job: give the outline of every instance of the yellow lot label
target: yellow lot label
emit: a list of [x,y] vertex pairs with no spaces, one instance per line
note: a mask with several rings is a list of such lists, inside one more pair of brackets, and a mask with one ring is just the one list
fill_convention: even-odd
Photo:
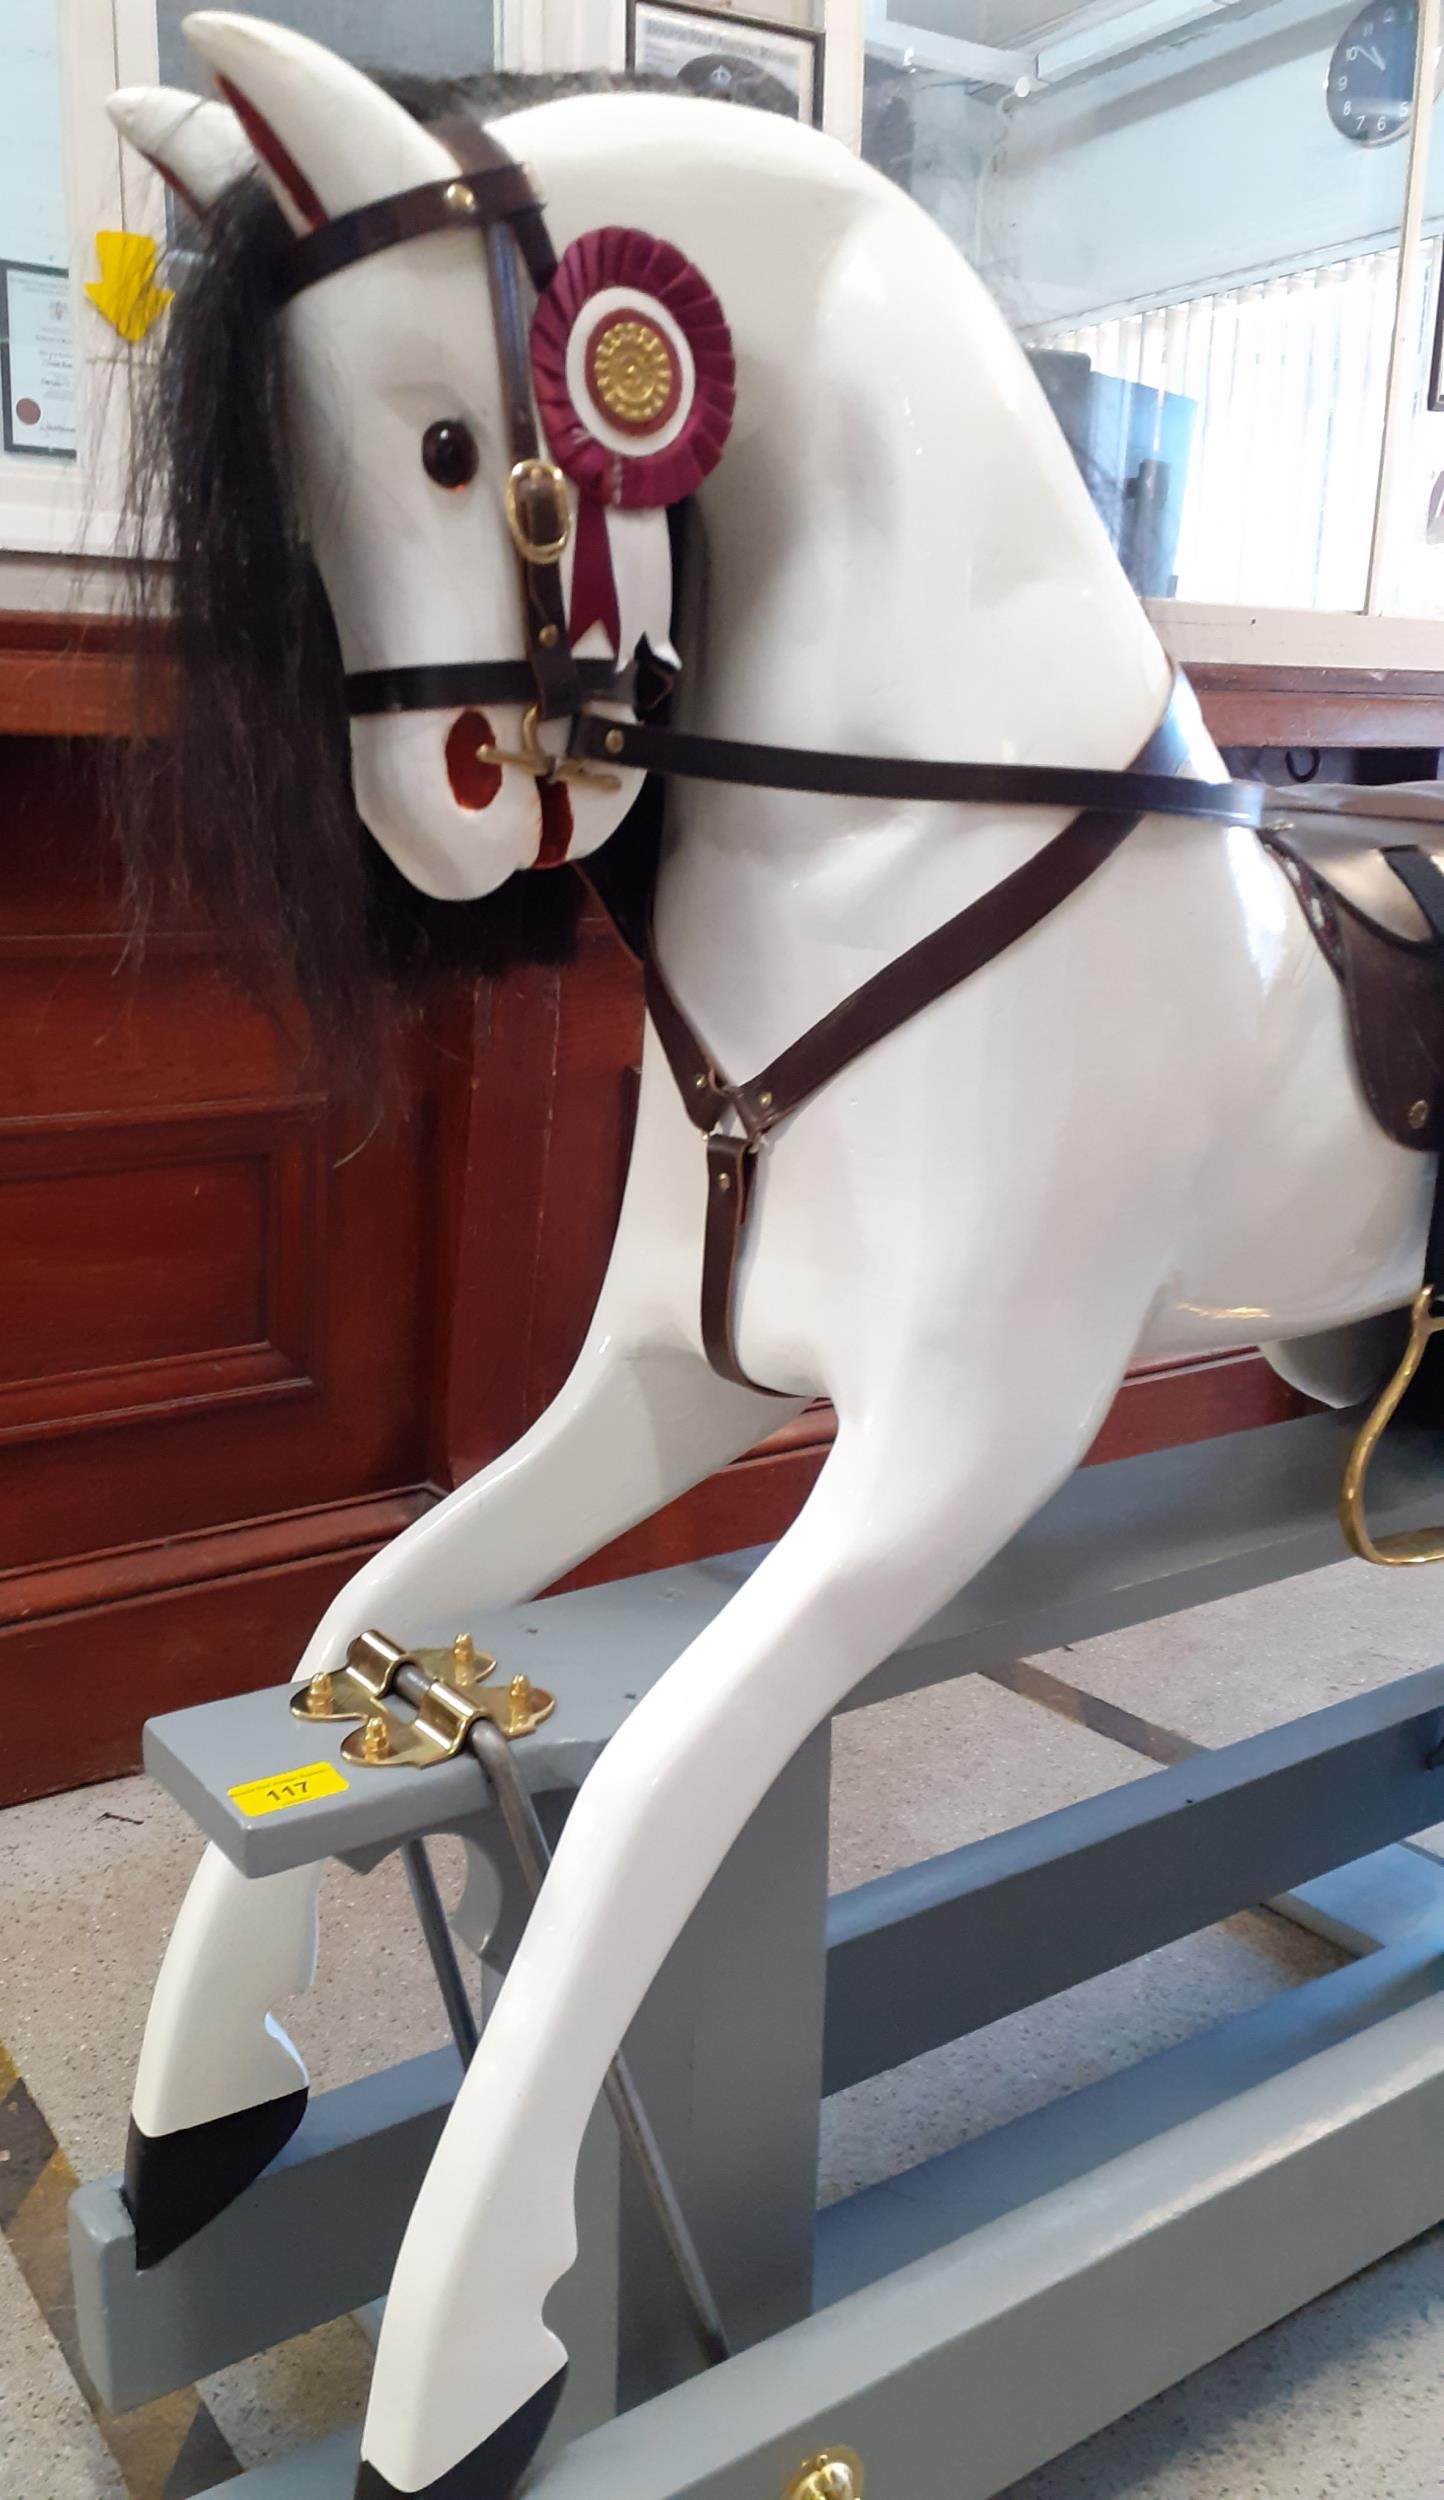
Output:
[[226,1793],[242,1816],[253,1818],[347,1791],[350,1783],[332,1763],[324,1761],[234,1786]]

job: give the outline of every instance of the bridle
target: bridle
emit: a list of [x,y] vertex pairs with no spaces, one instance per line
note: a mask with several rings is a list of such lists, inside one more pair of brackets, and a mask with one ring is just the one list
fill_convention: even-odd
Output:
[[[351,716],[515,702],[525,706],[520,753],[481,747],[482,759],[544,781],[607,778],[616,789],[616,767],[776,791],[889,801],[1062,808],[1079,812],[1028,861],[861,986],[755,1077],[734,1083],[723,1074],[674,995],[655,953],[648,914],[638,912],[603,848],[586,861],[585,876],[644,970],[648,1010],[690,1118],[707,1139],[708,1187],[701,1304],[703,1346],[715,1371],[750,1388],[734,1342],[734,1288],[759,1158],[775,1128],[843,1069],[1026,935],[1097,871],[1145,816],[1164,815],[1261,830],[1271,795],[1263,785],[1182,778],[1195,744],[1181,677],[1175,677],[1163,719],[1127,770],[889,757],[759,744],[597,716],[593,700],[634,706],[636,665],[577,660],[569,638],[559,567],[572,527],[565,476],[542,449],[523,306],[523,274],[540,295],[559,268],[531,174],[467,115],[429,125],[457,159],[457,172],[337,217],[289,245],[278,270],[279,303],[372,255],[431,232],[477,230],[484,245],[510,456],[504,503],[520,584],[524,657],[352,672],[345,681]],[[540,745],[540,723],[569,721],[566,752],[554,756]]]
[[627,705],[636,686],[633,668],[614,660],[578,660],[571,647],[559,568],[571,534],[566,477],[542,449],[532,383],[522,277],[541,294],[559,266],[530,173],[469,116],[454,113],[428,126],[457,159],[457,171],[341,215],[290,243],[277,264],[276,305],[380,252],[431,233],[476,230],[483,244],[500,374],[509,461],[502,502],[518,566],[524,658],[406,666],[348,673],[345,680],[350,717],[500,703],[525,706],[520,753],[482,747],[481,760],[524,771],[537,780],[588,780],[618,788],[617,774],[601,759],[549,755],[536,735],[542,721],[580,719],[594,697]]

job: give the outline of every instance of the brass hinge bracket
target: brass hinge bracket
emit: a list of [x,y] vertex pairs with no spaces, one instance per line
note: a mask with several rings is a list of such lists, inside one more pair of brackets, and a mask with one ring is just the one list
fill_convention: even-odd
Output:
[[783,2500],[862,2500],[864,2489],[864,2471],[861,2458],[850,2448],[833,2446],[808,2459],[787,2484]]
[[[498,1664],[492,1655],[477,1650],[469,1634],[462,1633],[450,1647],[405,1649],[373,1629],[353,1640],[343,1669],[320,1672],[291,1694],[291,1713],[303,1721],[358,1722],[340,1746],[344,1759],[356,1767],[424,1767],[453,1758],[464,1746],[476,1721],[485,1718],[510,1741],[531,1733],[555,1710],[554,1698],[517,1674],[507,1685],[484,1686]],[[406,1668],[425,1681],[417,1692],[413,1676],[414,1716],[397,1707],[396,1680]]]

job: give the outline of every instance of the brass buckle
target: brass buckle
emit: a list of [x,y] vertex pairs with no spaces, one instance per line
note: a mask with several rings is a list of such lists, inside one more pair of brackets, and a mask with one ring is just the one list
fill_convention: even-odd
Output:
[[1372,1409],[1351,1450],[1344,1475],[1339,1507],[1340,1522],[1348,1545],[1357,1557],[1374,1564],[1396,1567],[1444,1562],[1444,1526],[1391,1532],[1376,1539],[1369,1529],[1364,1502],[1368,1468],[1386,1429],[1419,1368],[1431,1337],[1444,1330],[1444,1312],[1435,1312],[1435,1288],[1427,1283],[1413,1299],[1409,1339],[1400,1363]]
[[[476,1649],[470,1635],[463,1632],[449,1648],[404,1649],[373,1629],[352,1642],[344,1669],[320,1672],[291,1695],[291,1713],[304,1721],[359,1721],[340,1746],[344,1760],[357,1767],[425,1767],[455,1757],[478,1719],[487,1718],[509,1742],[533,1732],[555,1710],[554,1698],[517,1674],[507,1685],[477,1690],[496,1668],[496,1658]],[[403,1666],[416,1669],[427,1681],[411,1718],[392,1706],[393,1687]]]
[[621,789],[621,777],[584,759],[552,754],[539,742],[540,706],[533,703],[524,713],[521,729],[522,749],[519,754],[485,742],[475,750],[477,759],[491,765],[522,770],[540,782],[587,782],[600,791],[614,793]]
[[564,476],[555,462],[539,458],[518,460],[509,472],[504,495],[506,519],[518,554],[525,562],[548,566],[559,562],[570,539],[571,517]]

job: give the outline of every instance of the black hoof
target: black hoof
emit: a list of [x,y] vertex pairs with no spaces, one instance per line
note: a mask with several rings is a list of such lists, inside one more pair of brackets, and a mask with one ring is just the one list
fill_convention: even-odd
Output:
[[365,2459],[361,2460],[352,2500],[510,2500],[546,2433],[558,2404],[568,2371],[565,2364],[557,2374],[463,2460],[415,2494],[403,2494]]
[[276,2099],[155,2138],[145,2134],[132,2118],[127,2144],[122,2193],[134,2227],[137,2269],[143,2270],[157,2263],[195,2235],[229,2205],[259,2176],[300,2125],[309,2095],[304,2087]]

